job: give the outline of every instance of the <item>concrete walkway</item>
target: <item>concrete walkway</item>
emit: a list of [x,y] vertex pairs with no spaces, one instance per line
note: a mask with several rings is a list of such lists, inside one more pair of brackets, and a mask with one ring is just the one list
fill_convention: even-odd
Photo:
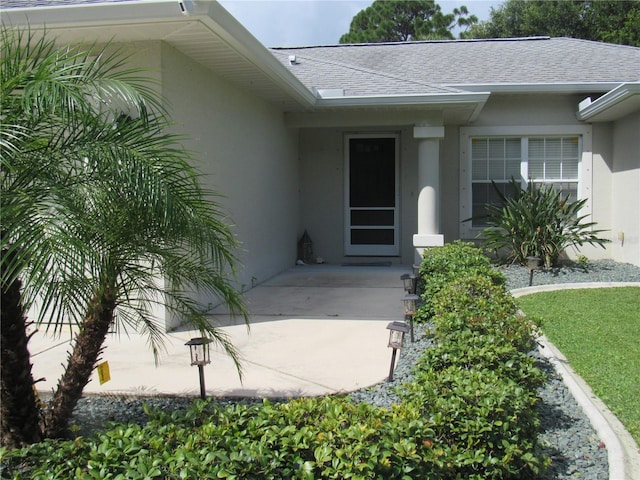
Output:
[[[407,266],[378,267],[372,266],[349,267],[325,265],[295,267],[249,291],[245,297],[251,316],[250,330],[232,319],[221,309],[216,312],[215,319],[231,342],[241,353],[245,379],[241,382],[232,361],[220,351],[213,351],[211,364],[204,368],[207,396],[293,397],[347,392],[378,383],[386,378],[390,362],[387,322],[402,319],[402,299],[404,292],[399,276],[412,270]],[[199,332],[184,330],[167,334],[166,347],[157,365],[144,337],[137,334],[108,337],[103,359],[109,363],[111,380],[101,385],[95,372],[91,381],[84,390],[85,394],[116,395],[199,395],[198,369],[189,365],[189,350],[184,344]],[[568,364],[565,358],[544,338],[542,350],[550,359],[606,444],[608,450],[611,480],[640,480],[640,452],[632,437]],[[37,385],[39,392],[51,392],[60,376],[70,347],[69,336],[57,339],[38,331],[30,341],[34,378],[46,378]],[[618,284],[565,284],[518,289],[512,292],[516,297],[537,292],[570,288],[596,288],[622,286]]]
[[[251,329],[229,318],[223,309],[216,312],[215,319],[221,325],[220,329],[241,354],[244,374],[242,383],[233,363],[219,348],[212,351],[212,362],[204,368],[207,396],[290,397],[348,392],[380,382],[388,375],[391,353],[387,347],[388,333],[387,322],[402,319],[402,299],[404,292],[400,276],[410,271],[411,267],[396,266],[384,267],[369,266],[349,267],[325,265],[295,267],[249,291],[245,297],[251,316]],[[91,381],[84,390],[85,394],[162,395],[199,395],[198,368],[190,366],[189,348],[184,345],[190,338],[200,336],[196,331],[181,330],[167,334],[166,351],[161,354],[157,366],[145,336],[133,333],[128,336],[111,334],[108,338],[102,359],[109,364],[111,380],[101,385],[95,371]],[[41,332],[36,333],[29,344],[32,357],[34,378],[46,378],[36,386],[40,392],[51,392],[61,375],[70,345],[69,334],[67,330],[64,337],[56,339]]]

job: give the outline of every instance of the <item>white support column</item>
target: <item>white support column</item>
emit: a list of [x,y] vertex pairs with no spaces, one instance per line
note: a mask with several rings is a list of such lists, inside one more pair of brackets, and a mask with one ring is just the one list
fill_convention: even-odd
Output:
[[444,126],[414,126],[414,138],[418,139],[418,180],[419,184],[418,207],[418,232],[413,237],[413,244],[416,249],[416,262],[420,261],[424,248],[444,245],[444,237],[440,232],[440,196],[439,173],[439,147],[440,139],[444,137]]

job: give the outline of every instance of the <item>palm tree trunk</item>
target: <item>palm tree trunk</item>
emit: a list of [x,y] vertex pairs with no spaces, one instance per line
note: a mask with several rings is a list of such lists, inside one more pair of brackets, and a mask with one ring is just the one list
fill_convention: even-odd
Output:
[[28,348],[29,337],[26,332],[26,322],[23,307],[21,303],[21,283],[18,279],[9,284],[2,284],[0,302],[1,307],[0,346],[0,444],[12,448],[23,446],[41,441],[40,418],[33,387],[34,383],[31,369],[30,354]]
[[69,357],[65,371],[58,384],[57,389],[45,414],[44,436],[48,438],[57,438],[69,436],[69,424],[74,409],[81,397],[84,388],[89,381],[92,372],[103,349],[103,344],[114,317],[114,312],[116,303],[112,288],[108,287],[96,294],[92,300],[85,318],[82,323],[82,328],[76,337],[73,350]]

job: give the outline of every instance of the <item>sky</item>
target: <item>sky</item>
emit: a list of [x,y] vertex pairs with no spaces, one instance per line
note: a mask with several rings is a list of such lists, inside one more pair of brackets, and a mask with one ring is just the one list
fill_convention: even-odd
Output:
[[[219,0],[220,4],[228,11],[263,44],[268,47],[292,46],[303,46],[337,44],[341,35],[348,32],[351,20],[358,12],[371,5],[374,0]],[[436,0],[444,13],[451,13],[454,8],[466,5],[470,14],[474,14],[481,20],[488,20],[491,6],[497,8],[502,0]]]

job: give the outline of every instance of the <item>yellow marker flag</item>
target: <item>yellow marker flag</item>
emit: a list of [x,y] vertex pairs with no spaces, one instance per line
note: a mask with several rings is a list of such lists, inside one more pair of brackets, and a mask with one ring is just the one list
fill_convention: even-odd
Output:
[[106,361],[98,365],[97,366],[97,374],[98,372],[99,381],[101,385],[107,382],[111,379],[110,374],[109,365],[107,361]]

